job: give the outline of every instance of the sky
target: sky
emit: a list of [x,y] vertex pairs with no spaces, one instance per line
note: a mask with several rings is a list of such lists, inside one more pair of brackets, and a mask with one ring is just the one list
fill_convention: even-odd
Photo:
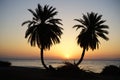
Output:
[[42,5],[43,6],[46,4],[55,7],[58,12],[58,15],[54,17],[62,19],[63,26],[60,27],[64,28],[62,37],[61,38],[61,43],[59,44],[54,45],[49,49],[51,50],[45,50],[44,53],[44,57],[47,59],[51,58],[54,59],[77,59],[81,56],[82,50],[82,48],[78,45],[77,44],[77,40],[76,38],[80,31],[81,30],[76,31],[76,30],[72,28],[75,24],[79,24],[73,20],[76,19],[82,18],[82,14],[86,14],[86,12],[90,12],[92,11],[103,15],[102,19],[106,20],[105,24],[109,26],[109,33],[108,38],[109,36],[109,41],[106,41],[100,38],[100,44],[99,49],[97,49],[93,51],[89,49],[85,54],[85,59],[120,59],[120,35],[119,37],[120,31],[119,32],[120,28],[120,0],[0,0],[0,59],[4,58],[19,59],[38,59],[40,56],[40,49],[37,47],[31,47],[27,40],[27,39],[24,38],[26,29],[27,29],[27,26],[21,26],[22,23],[27,20],[31,20],[32,18],[32,14],[26,9],[31,9],[33,10],[38,7],[37,6],[38,3]]

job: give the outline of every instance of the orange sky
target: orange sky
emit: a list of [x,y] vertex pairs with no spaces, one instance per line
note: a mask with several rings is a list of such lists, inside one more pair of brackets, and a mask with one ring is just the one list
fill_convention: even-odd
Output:
[[[2,0],[4,1],[0,1],[0,18],[0,44],[0,59],[3,58],[30,58],[30,59],[34,58],[38,59],[40,54],[40,50],[36,47],[31,47],[30,45],[24,37],[25,31],[27,29],[26,26],[22,27],[21,26],[22,22],[27,21],[25,20],[30,20],[32,19],[32,15],[26,10],[29,9],[29,8],[34,10],[37,6],[38,3],[41,3],[43,5],[48,4],[53,6],[57,8],[58,14],[56,17],[62,19],[63,26],[60,26],[64,28],[63,33],[61,40],[61,43],[56,45],[53,45],[50,50],[45,51],[45,58],[65,59],[68,58],[72,59],[76,59],[79,58],[82,52],[82,48],[80,48],[76,41],[77,41],[76,38],[79,32],[72,28],[73,26],[74,25],[78,23],[73,20],[73,19],[78,18],[82,18],[82,13],[90,12],[93,11],[103,15],[103,19],[107,20],[107,22],[105,24],[109,25],[110,29],[108,30],[110,34],[107,36],[111,39],[109,41],[105,41],[101,39],[100,40],[100,46],[98,50],[90,51],[92,50],[87,51],[85,55],[85,59],[120,59],[120,36],[119,38],[120,30],[120,25],[119,27],[120,20],[119,13],[120,15],[119,5],[120,1],[108,0],[109,1],[99,0],[93,0],[93,2],[91,2],[87,0],[70,0],[68,3],[67,0],[59,0],[61,1],[55,0],[50,0],[52,1],[47,0],[43,0],[37,1],[29,0],[23,1],[25,0],[13,0],[7,1]],[[27,6],[26,4],[27,2]]]

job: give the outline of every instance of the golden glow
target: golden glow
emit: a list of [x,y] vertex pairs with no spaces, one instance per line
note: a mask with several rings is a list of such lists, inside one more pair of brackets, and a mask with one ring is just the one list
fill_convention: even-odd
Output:
[[[58,59],[79,59],[81,55],[82,51],[82,49],[78,44],[77,46],[77,42],[76,38],[80,32],[80,30],[76,30],[72,28],[75,24],[79,24],[73,20],[76,19],[82,18],[82,12],[83,14],[87,12],[94,11],[103,15],[103,19],[107,20],[105,24],[109,26],[111,28],[108,30],[110,34],[108,36],[110,40],[108,41],[107,42],[102,39],[98,38],[100,39],[100,46],[98,50],[93,50],[95,51],[90,50],[86,51],[85,54],[84,59],[96,59],[105,58],[103,59],[110,58],[120,58],[120,39],[119,35],[120,33],[119,20],[120,22],[118,15],[119,17],[119,13],[118,11],[119,7],[112,1],[107,2],[110,3],[107,5],[103,3],[107,3],[103,1],[99,1],[101,2],[103,6],[99,6],[93,5],[90,0],[90,4],[89,5],[85,2],[83,2],[87,0],[83,0],[82,2],[78,2],[81,0],[76,1],[72,0],[70,0],[69,4],[66,5],[66,1],[63,0],[59,2],[59,0],[54,1],[52,0],[47,3],[46,1],[46,4],[56,4],[52,6],[57,8],[56,10],[59,12],[57,16],[54,17],[62,19],[63,29],[63,34],[60,39],[61,43],[59,44],[52,45],[51,49],[49,50],[45,50],[44,52],[44,56],[45,58]],[[27,7],[21,2],[19,3],[17,0],[13,2],[18,6],[10,6],[14,3],[9,0],[8,0],[4,2],[1,8],[4,8],[2,12],[4,12],[0,15],[1,17],[0,25],[1,23],[0,32],[0,58],[3,57],[18,58],[16,57],[23,58],[40,58],[40,52],[39,48],[35,47],[31,47],[29,43],[28,45],[27,39],[24,38],[26,29],[27,29],[27,25],[23,27],[21,27],[22,22],[29,20],[33,17],[27,10],[27,8],[29,8],[34,10],[37,6],[37,4],[40,1],[36,2],[33,0],[30,1],[31,5],[28,4]],[[44,5],[44,0],[41,0],[42,5]],[[97,0],[95,0],[96,4],[100,4]],[[9,14],[13,14],[14,12],[14,15],[9,16]],[[66,6],[60,6],[61,4],[63,5],[64,4]],[[3,5],[7,3],[9,4],[5,5]],[[20,6],[22,5],[23,7]],[[75,7],[70,7],[73,6]],[[102,14],[101,12],[102,9]]]
[[69,54],[65,54],[65,58],[68,59],[70,59],[70,55]]
[[[51,56],[55,55],[54,56],[56,55],[60,57],[58,58],[67,59],[73,59],[74,57],[74,59],[77,57],[73,56],[77,54],[75,53],[79,53],[77,52],[81,50],[82,49],[78,46],[77,46],[76,42],[74,42],[75,41],[73,37],[73,41],[69,38],[69,36],[66,40],[63,36],[63,39],[62,39],[60,44],[54,45],[53,46],[50,50],[49,54],[50,52],[53,53],[53,55]],[[53,52],[53,51],[54,51],[55,52]],[[51,51],[52,51],[52,52],[51,52]]]

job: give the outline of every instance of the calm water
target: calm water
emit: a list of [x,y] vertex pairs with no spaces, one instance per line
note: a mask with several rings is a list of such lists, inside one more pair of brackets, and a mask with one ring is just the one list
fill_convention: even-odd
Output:
[[[112,60],[84,60],[79,67],[83,69],[93,71],[98,73],[101,72],[104,67],[109,65],[113,65],[120,66],[120,61]],[[10,60],[10,62],[11,62],[13,66],[17,66],[32,67],[39,67],[43,68],[42,64],[41,66],[41,61],[39,60]],[[57,67],[63,65],[63,62],[66,62],[63,60],[45,60],[45,62],[47,65],[51,65],[55,67]],[[73,63],[75,61],[70,60],[72,61],[68,61],[71,62]]]

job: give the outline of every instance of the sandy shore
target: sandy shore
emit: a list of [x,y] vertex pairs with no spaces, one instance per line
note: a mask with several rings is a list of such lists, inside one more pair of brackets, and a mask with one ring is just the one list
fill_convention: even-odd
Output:
[[108,75],[101,75],[97,73],[89,72],[83,72],[85,71],[81,72],[82,71],[78,72],[76,72],[72,71],[74,72],[60,71],[51,71],[39,68],[35,68],[21,67],[11,66],[9,67],[0,67],[0,80],[120,80],[120,76],[116,76],[110,75],[112,76]]

